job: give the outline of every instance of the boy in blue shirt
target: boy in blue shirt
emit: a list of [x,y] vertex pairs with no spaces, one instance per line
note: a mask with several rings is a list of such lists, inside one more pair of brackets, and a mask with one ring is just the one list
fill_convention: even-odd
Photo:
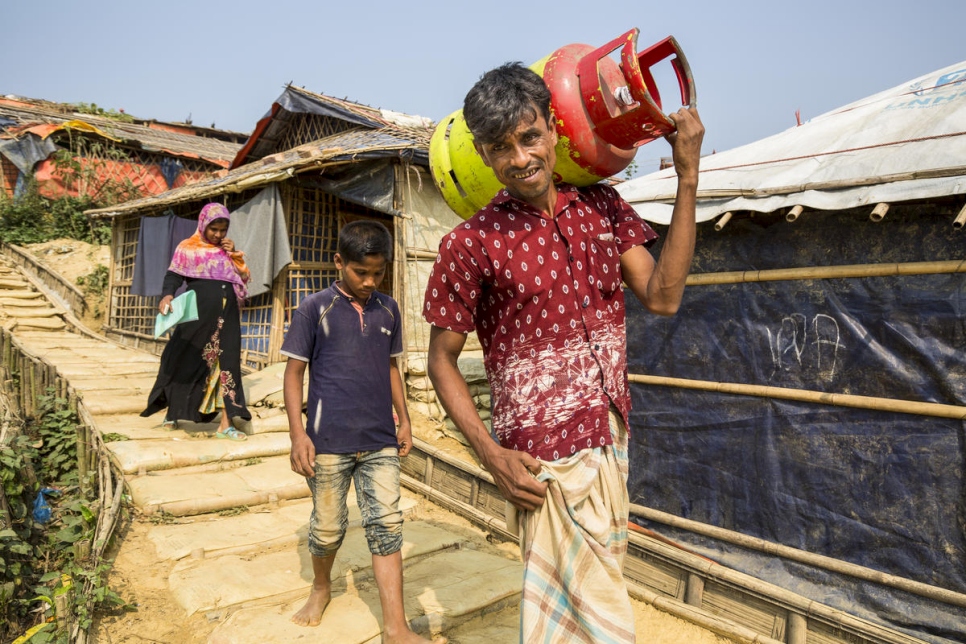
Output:
[[[346,502],[350,481],[354,481],[383,613],[383,643],[430,643],[410,630],[404,611],[402,588],[402,517],[400,509],[399,458],[407,455],[412,447],[411,427],[397,357],[403,353],[401,319],[396,301],[377,290],[392,260],[393,242],[388,230],[379,221],[361,220],[347,224],[340,232],[334,262],[343,279],[303,300],[294,315],[280,353],[288,357],[284,378],[284,398],[290,429],[292,470],[306,477],[313,497],[313,512],[309,522],[309,550],[312,555],[314,582],[306,603],[291,619],[302,626],[317,626],[331,598],[331,569],[349,523]],[[302,425],[303,375],[309,365],[307,428]],[[399,420],[398,431],[393,418],[394,408]],[[433,641],[442,644],[445,637]]]

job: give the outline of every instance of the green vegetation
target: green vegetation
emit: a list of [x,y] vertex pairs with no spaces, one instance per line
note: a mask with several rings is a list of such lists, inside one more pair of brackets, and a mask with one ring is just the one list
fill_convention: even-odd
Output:
[[109,271],[108,267],[102,264],[98,264],[93,271],[76,279],[78,285],[83,287],[85,295],[93,295],[98,296],[103,294],[107,288],[109,283]]
[[66,643],[73,640],[75,628],[89,628],[94,611],[113,611],[127,608],[125,601],[107,586],[105,580],[110,564],[105,562],[94,565],[90,558],[98,514],[95,477],[93,473],[83,481],[78,473],[78,418],[65,401],[49,392],[41,398],[37,418],[12,431],[13,437],[0,451],[0,480],[3,484],[0,511],[0,641],[11,641],[32,626],[38,629],[30,640],[31,644]]
[[110,239],[110,227],[102,223],[93,223],[82,213],[86,209],[94,207],[88,197],[63,197],[59,199],[50,199],[40,195],[35,183],[31,179],[24,194],[16,199],[9,199],[0,193],[0,237],[3,241],[20,245],[47,241],[62,238],[70,238],[96,244],[107,244]]
[[99,106],[95,103],[82,103],[65,104],[68,108],[77,113],[88,114],[99,116],[122,122],[134,122],[135,118],[123,112],[112,109],[105,109]]
[[110,226],[107,222],[91,220],[83,214],[85,210],[105,207],[139,197],[139,189],[129,178],[113,179],[105,169],[108,164],[127,161],[129,157],[126,151],[112,143],[73,136],[68,128],[68,147],[57,151],[52,156],[54,178],[67,194],[55,199],[42,192],[33,177],[28,178],[23,193],[12,199],[0,192],[0,240],[16,244],[38,243],[61,238],[75,239],[94,244],[107,244],[110,240]]

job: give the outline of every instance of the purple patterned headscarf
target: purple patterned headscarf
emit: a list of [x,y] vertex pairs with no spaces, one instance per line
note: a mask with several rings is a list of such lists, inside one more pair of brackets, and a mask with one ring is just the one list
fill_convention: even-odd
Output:
[[210,224],[219,219],[224,219],[230,222],[230,212],[223,204],[211,203],[203,207],[199,216],[197,231],[190,237],[179,244],[174,253],[169,270],[185,277],[218,280],[232,283],[237,298],[241,303],[247,296],[246,284],[251,277],[244,259],[244,253],[237,250],[229,253],[221,247],[209,243],[205,238],[205,231]]

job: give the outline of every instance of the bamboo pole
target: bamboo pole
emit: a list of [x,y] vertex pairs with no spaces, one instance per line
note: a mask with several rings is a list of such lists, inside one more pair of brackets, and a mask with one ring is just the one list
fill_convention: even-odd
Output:
[[36,418],[36,412],[34,392],[34,371],[32,366],[32,362],[29,357],[24,356],[23,361],[22,374],[25,405],[28,416]]
[[890,587],[954,606],[966,607],[966,595],[833,558],[778,544],[730,530],[679,517],[668,513],[632,503],[630,507],[631,513],[650,520],[760,552],[780,557],[840,574]]
[[921,640],[898,632],[812,600],[796,593],[746,574],[645,536],[629,532],[630,546],[668,564],[688,570],[693,570],[717,583],[750,595],[766,598],[769,603],[805,615],[811,620],[816,620],[860,636],[863,641],[871,641],[881,644],[922,644]]
[[221,497],[206,499],[192,499],[161,504],[145,509],[145,515],[149,516],[159,510],[174,516],[184,516],[211,513],[236,507],[262,505],[269,503],[269,494],[275,494],[279,500],[286,500],[303,498],[307,497],[307,489],[304,483],[299,483],[268,491],[258,491],[240,492],[232,496]]
[[797,220],[804,210],[803,206],[799,205],[795,205],[785,216],[786,221],[793,222]]
[[713,273],[701,273],[689,275],[686,282],[687,286],[699,286],[772,281],[856,278],[966,273],[966,260],[950,260],[944,261],[828,266],[806,267],[752,271],[737,271]]
[[891,206],[887,203],[878,203],[872,211],[870,215],[870,220],[875,223],[881,222],[884,218],[888,211]]
[[807,644],[807,631],[808,629],[807,620],[805,616],[793,611],[789,613],[787,627],[787,644]]
[[966,205],[964,205],[956,217],[953,222],[953,227],[956,229],[961,229],[966,223]]
[[432,501],[448,510],[455,512],[474,522],[478,525],[493,532],[502,539],[512,542],[518,541],[518,537],[507,529],[505,522],[489,515],[463,502],[446,495],[431,487],[405,474],[400,474],[400,480],[401,484],[414,491],[425,496]]
[[[808,191],[825,190],[834,190],[884,184],[902,181],[952,177],[956,177],[966,174],[966,166],[955,166],[944,168],[938,168],[919,171],[895,173],[879,176],[865,177],[858,179],[840,179],[768,188],[745,188],[697,190],[697,200],[733,198],[739,197],[760,198],[782,195],[789,195]],[[668,192],[650,197],[646,203],[673,203],[676,198],[676,192]]]
[[648,589],[633,583],[628,583],[628,594],[637,600],[651,605],[656,609],[697,625],[705,629],[743,644],[786,644],[780,641],[761,634],[753,629],[712,614],[693,606],[660,595]]
[[87,450],[88,446],[86,442],[85,427],[83,423],[78,423],[75,430],[76,440],[76,453],[78,472],[79,484],[82,494],[86,497],[89,490],[88,479],[88,457]]
[[732,217],[733,213],[729,211],[723,214],[716,222],[714,226],[714,230],[719,232],[725,227]]
[[641,384],[711,391],[721,393],[791,400],[881,411],[913,414],[959,420],[966,420],[966,407],[962,406],[847,394],[842,394],[760,385],[696,380],[636,374],[628,374],[629,381]]
[[438,258],[438,253],[432,251],[410,248],[406,252],[407,258],[419,260],[429,260],[434,261]]

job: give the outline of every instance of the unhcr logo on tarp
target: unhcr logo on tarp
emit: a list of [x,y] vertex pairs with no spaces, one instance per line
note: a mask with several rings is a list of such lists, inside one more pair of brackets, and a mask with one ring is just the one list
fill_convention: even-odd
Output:
[[899,100],[887,106],[884,110],[930,108],[945,104],[966,97],[966,68],[961,68],[954,71],[940,74],[933,83],[921,80],[914,83],[910,86],[911,92],[900,95]]

